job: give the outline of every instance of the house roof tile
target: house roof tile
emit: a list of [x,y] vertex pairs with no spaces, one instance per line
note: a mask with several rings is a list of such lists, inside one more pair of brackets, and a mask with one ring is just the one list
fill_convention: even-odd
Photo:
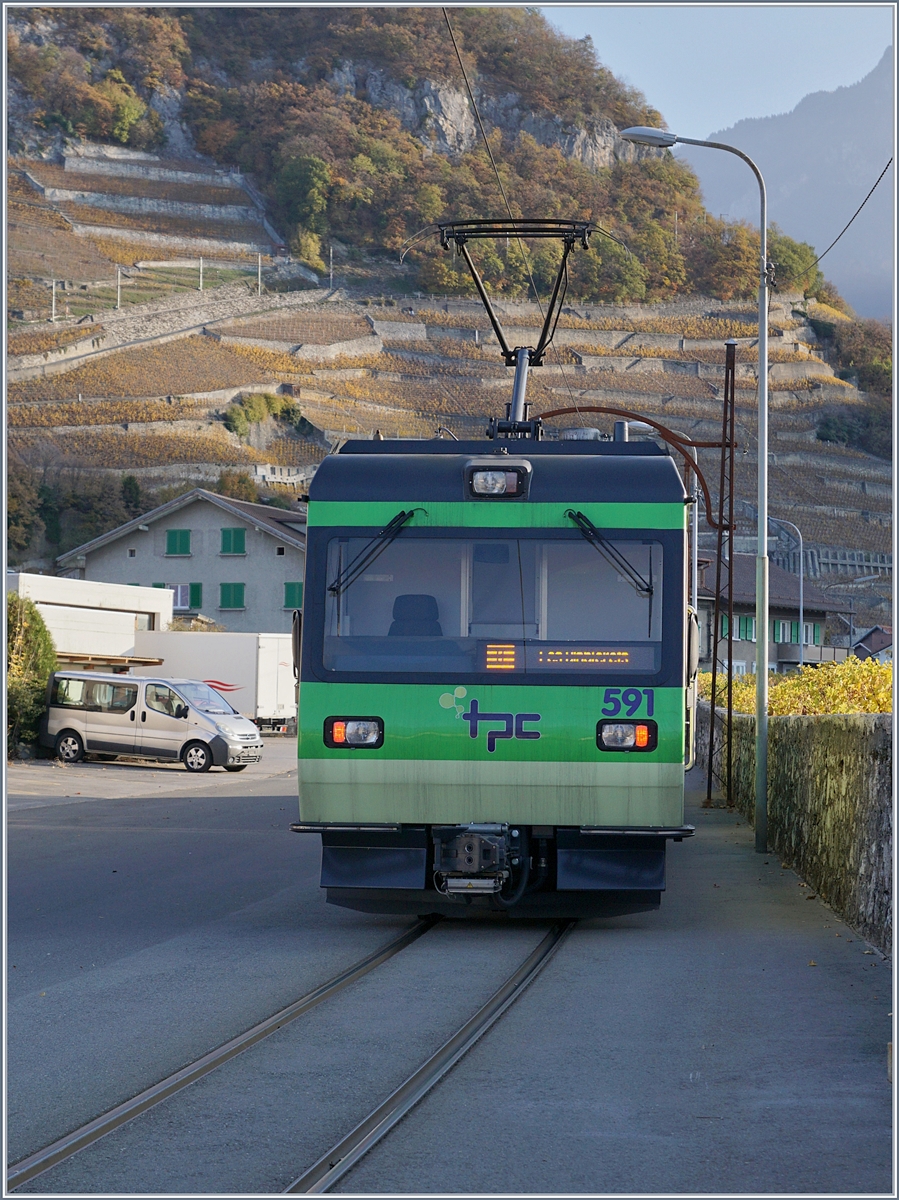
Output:
[[[798,608],[800,580],[797,576],[769,562],[769,608]],[[754,555],[734,554],[734,603],[754,604],[756,587],[756,559]],[[852,611],[853,602],[845,597],[831,596],[806,579],[803,584],[803,600],[805,610],[810,610],[839,613]],[[713,562],[705,569],[705,584],[699,587],[699,599],[714,600],[715,567]],[[722,564],[722,595],[728,596],[729,568],[726,562]]]
[[111,543],[145,525],[152,524],[179,511],[198,500],[213,504],[222,510],[259,528],[296,548],[305,549],[306,511],[285,510],[222,496],[202,488],[194,489],[58,557],[56,561],[58,566],[65,567],[73,560]]

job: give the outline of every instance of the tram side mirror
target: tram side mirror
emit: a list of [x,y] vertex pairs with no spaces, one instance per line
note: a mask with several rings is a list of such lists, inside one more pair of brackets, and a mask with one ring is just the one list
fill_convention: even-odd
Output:
[[293,672],[295,678],[298,678],[301,652],[302,622],[302,612],[299,610],[294,610],[292,620],[292,629],[291,633],[292,641]]
[[688,609],[687,649],[687,686],[692,686],[698,672],[700,656],[700,628],[697,613],[692,609]]

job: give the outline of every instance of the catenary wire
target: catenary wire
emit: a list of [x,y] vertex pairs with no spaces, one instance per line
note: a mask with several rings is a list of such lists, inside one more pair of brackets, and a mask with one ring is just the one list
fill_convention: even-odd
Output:
[[[503,184],[483,123],[454,33],[447,9],[444,5],[442,10],[453,45],[468,94],[500,192],[511,220],[515,220],[506,190]],[[519,235],[517,240],[533,292],[542,317],[545,319],[545,312],[533,276],[529,259]],[[556,348],[552,347],[572,404],[583,419],[561,359]]]
[[[802,275],[806,274],[821,261],[826,254],[836,245],[849,228],[865,206],[893,162],[893,158],[891,157],[864,199],[850,219],[834,240],[808,267],[803,269]],[[787,283],[796,282],[799,277],[791,275],[786,281]]]

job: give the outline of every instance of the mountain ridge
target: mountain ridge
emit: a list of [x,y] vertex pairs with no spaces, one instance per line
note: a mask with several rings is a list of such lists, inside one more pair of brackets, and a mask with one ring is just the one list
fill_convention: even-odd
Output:
[[[712,132],[707,139],[736,145],[756,161],[766,181],[769,218],[794,239],[816,245],[819,253],[831,243],[864,199],[893,152],[893,47],[888,47],[876,67],[855,84],[807,95],[788,113],[745,119],[728,128]],[[894,258],[892,197],[887,174],[860,215],[826,260],[826,275],[861,315],[888,319],[891,311]],[[677,156],[696,170],[708,209],[731,219],[758,220],[758,191],[753,177],[729,156],[686,147]]]

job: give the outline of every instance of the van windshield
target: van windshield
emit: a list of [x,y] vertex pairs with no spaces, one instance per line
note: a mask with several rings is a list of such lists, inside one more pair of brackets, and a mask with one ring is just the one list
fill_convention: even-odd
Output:
[[212,714],[232,714],[236,712],[220,694],[205,683],[197,681],[190,681],[176,684],[176,691],[193,707],[200,711]]

